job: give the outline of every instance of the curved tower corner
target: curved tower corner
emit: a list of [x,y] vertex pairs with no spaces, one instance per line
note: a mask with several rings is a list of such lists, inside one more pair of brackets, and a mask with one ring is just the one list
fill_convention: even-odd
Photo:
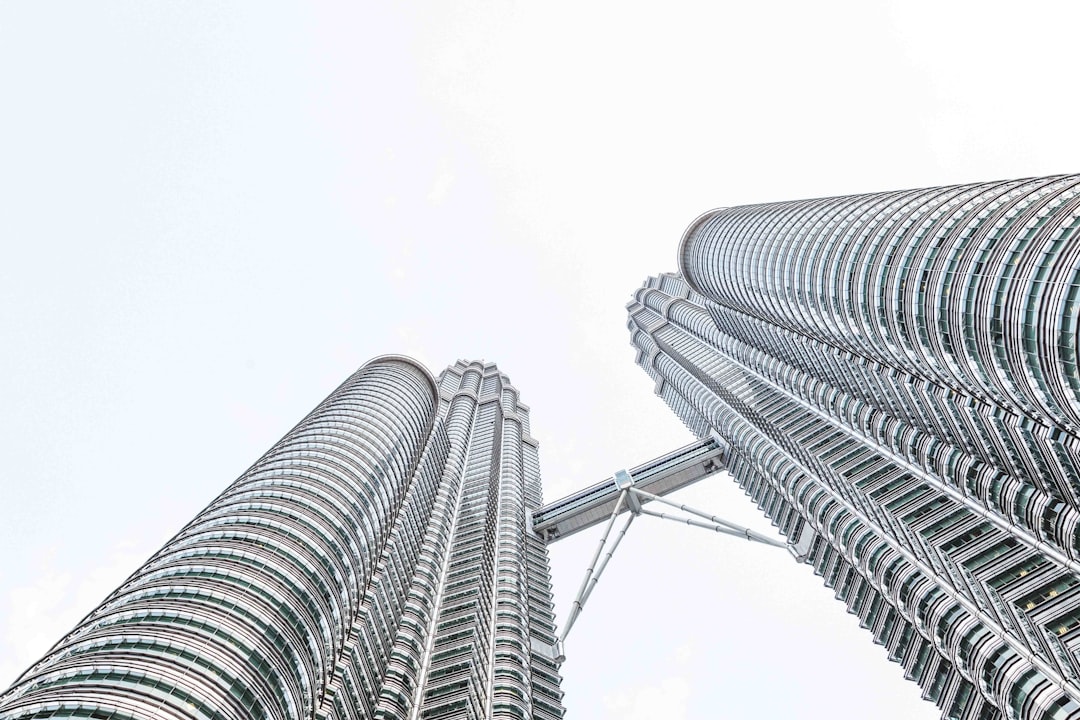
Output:
[[262,718],[277,720],[312,717],[325,697],[382,552],[397,541],[391,535],[437,413],[438,398],[432,377],[422,366],[404,357],[385,357],[364,365],[273,447],[0,697],[0,718],[98,717],[105,718]]

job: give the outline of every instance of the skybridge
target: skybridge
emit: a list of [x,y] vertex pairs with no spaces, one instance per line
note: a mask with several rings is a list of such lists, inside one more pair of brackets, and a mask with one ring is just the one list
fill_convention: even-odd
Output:
[[[694,483],[727,468],[726,447],[721,440],[711,437],[696,442],[642,464],[627,471],[633,479],[634,486],[655,496],[663,496]],[[609,519],[622,490],[616,485],[615,478],[609,478],[545,506],[533,513],[533,529],[549,544],[557,540],[602,523]],[[631,507],[625,506],[619,512],[629,511]]]
[[[612,556],[635,518],[644,515],[678,522],[774,547],[786,548],[801,561],[804,550],[723,519],[704,511],[668,500],[664,496],[727,468],[727,446],[720,438],[713,436],[680,448],[629,470],[618,470],[614,476],[543,507],[532,514],[532,530],[548,544],[604,522],[605,528],[568,616],[566,623],[554,646],[536,647],[557,662],[565,660],[564,642]],[[623,512],[629,515],[609,544],[616,520]],[[653,503],[665,506],[665,513],[645,506]],[[678,509],[683,515],[675,514],[669,509]]]

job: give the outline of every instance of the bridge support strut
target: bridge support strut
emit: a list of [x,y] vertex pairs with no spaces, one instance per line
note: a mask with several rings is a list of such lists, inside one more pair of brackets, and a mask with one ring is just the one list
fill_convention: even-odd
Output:
[[[645,515],[678,522],[774,547],[785,548],[795,554],[794,550],[787,544],[711,514],[645,491],[635,486],[633,478],[627,470],[621,470],[615,473],[615,485],[619,494],[570,611],[569,616],[554,648],[557,662],[565,660],[564,643],[597,583],[634,519],[640,515]],[[676,509],[693,517],[684,517],[643,507],[643,501],[659,503]],[[625,522],[608,547],[617,516],[624,511],[624,506],[629,513]]]

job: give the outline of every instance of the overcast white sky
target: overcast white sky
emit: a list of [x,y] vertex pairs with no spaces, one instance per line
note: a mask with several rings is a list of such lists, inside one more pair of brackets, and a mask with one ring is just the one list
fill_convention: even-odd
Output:
[[[647,275],[673,269],[680,232],[701,211],[723,205],[1077,171],[1076,3],[929,2],[532,2],[267,3],[27,2],[0,3],[0,587],[0,687],[6,685],[354,369],[374,355],[401,351],[437,371],[459,357],[498,361],[531,406],[549,500],[691,440],[632,360],[623,305]],[[937,713],[811,572],[778,551],[643,517],[635,524],[570,637],[564,687],[570,720],[598,718],[935,718]],[[559,615],[564,618],[596,540],[596,530],[552,547]],[[686,501],[769,530],[729,480],[718,476],[685,493]]]

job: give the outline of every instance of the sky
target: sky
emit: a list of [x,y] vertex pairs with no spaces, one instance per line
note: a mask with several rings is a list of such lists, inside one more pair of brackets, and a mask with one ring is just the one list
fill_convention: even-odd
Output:
[[[676,246],[686,224],[708,208],[748,203],[1071,172],[1079,169],[1074,3],[917,0],[710,2],[286,2],[157,3],[111,2],[0,3],[0,618],[0,688],[6,686],[357,367],[376,354],[408,353],[436,372],[459,358],[495,360],[529,403],[549,500],[690,442],[690,435],[654,394],[629,345],[624,304],[648,275],[676,269]],[[782,551],[644,517],[635,523],[568,638],[564,686],[569,718],[864,718],[929,720],[939,715],[815,576]],[[678,495],[683,501],[768,533],[769,525],[727,477],[717,475]],[[597,528],[551,546],[558,613],[564,619],[601,530]]]

